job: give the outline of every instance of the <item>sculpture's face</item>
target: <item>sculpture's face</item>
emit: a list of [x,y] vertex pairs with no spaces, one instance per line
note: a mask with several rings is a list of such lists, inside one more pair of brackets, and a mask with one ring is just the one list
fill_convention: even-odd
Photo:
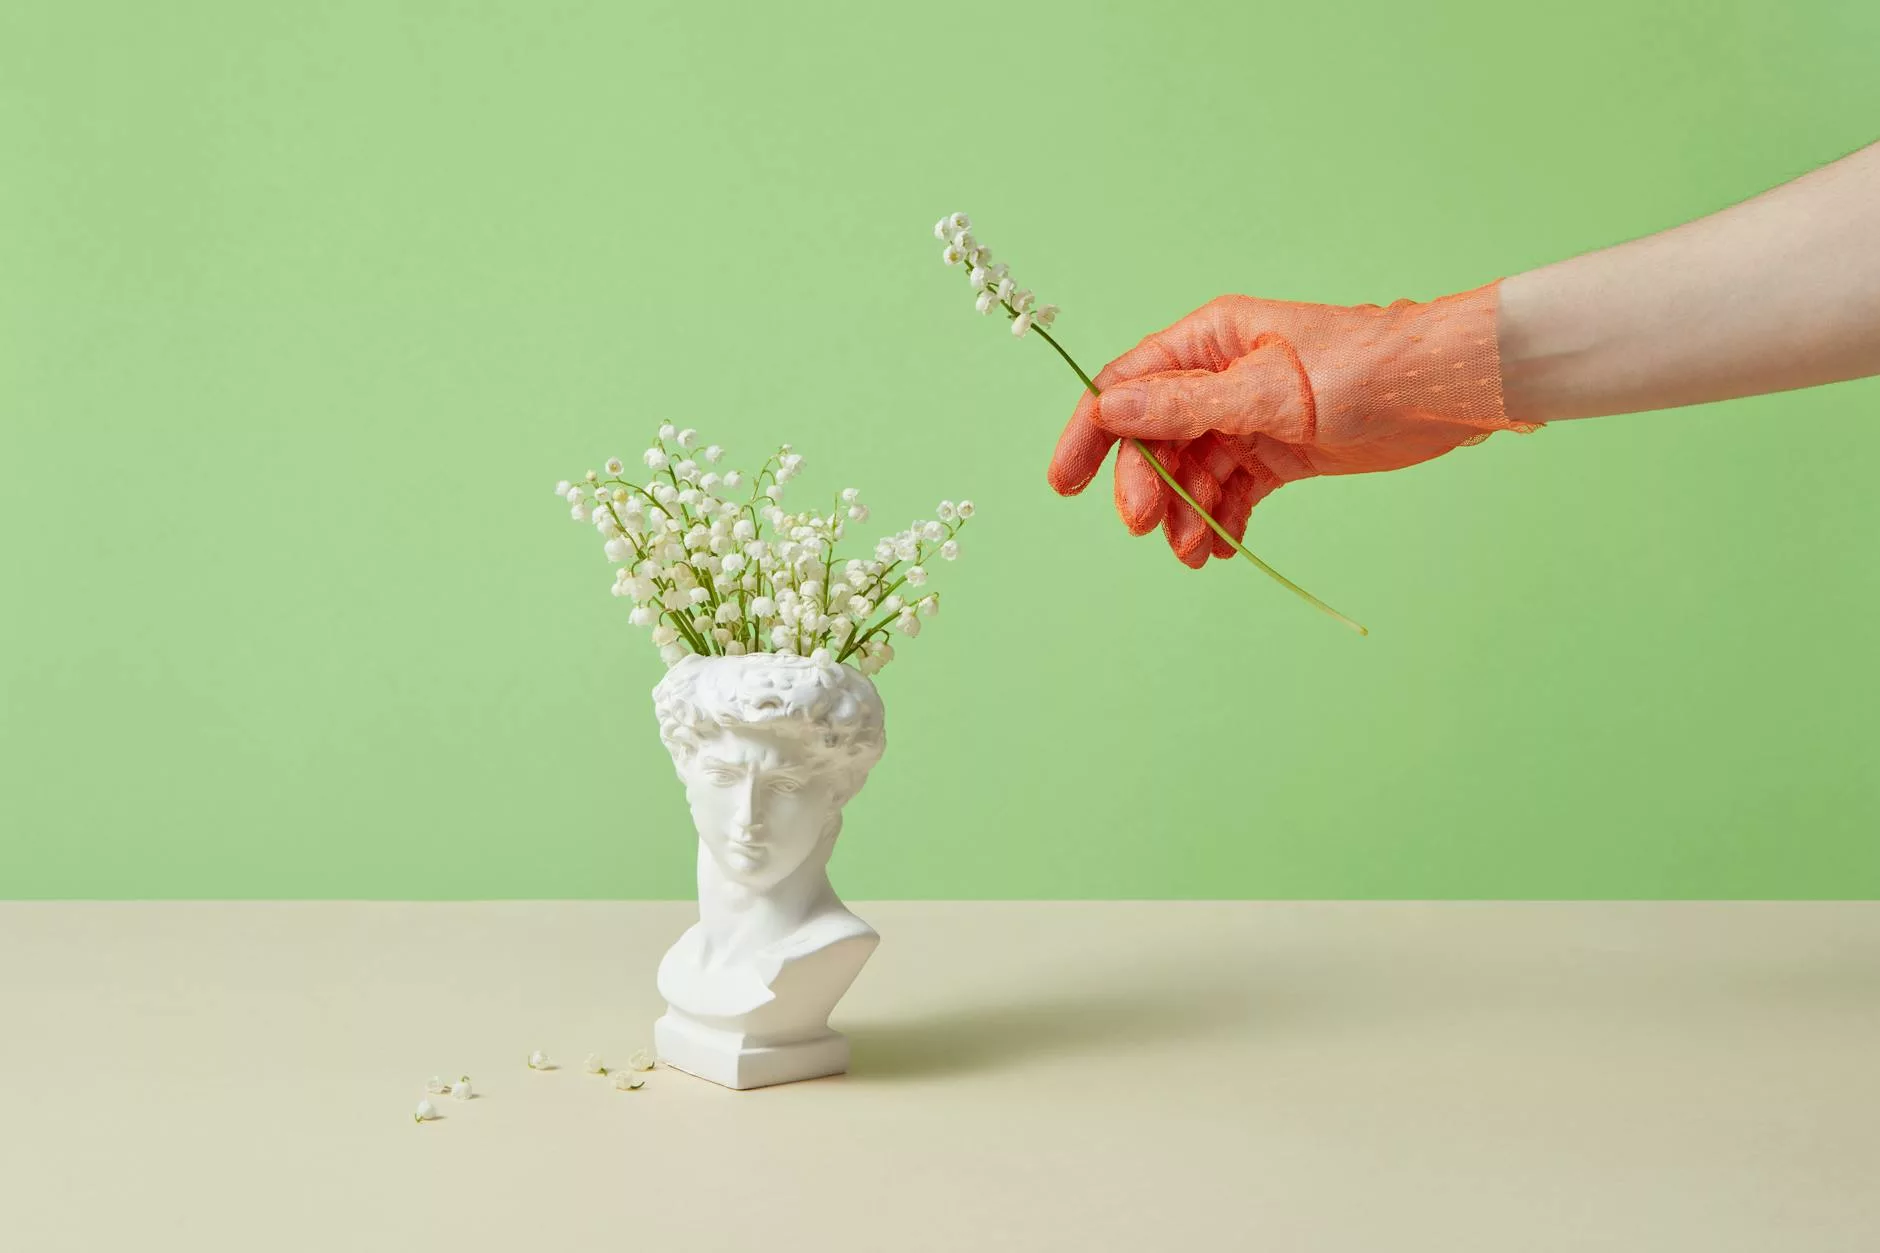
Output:
[[703,740],[683,772],[689,804],[700,839],[729,880],[757,892],[770,888],[798,869],[832,830],[839,811],[827,771],[812,770],[799,746],[789,737],[766,733],[761,727],[740,727]]

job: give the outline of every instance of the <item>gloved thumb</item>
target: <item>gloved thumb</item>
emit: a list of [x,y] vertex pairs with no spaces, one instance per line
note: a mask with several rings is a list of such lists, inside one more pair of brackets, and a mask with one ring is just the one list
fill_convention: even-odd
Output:
[[1312,426],[1312,398],[1304,371],[1289,344],[1275,337],[1265,340],[1221,371],[1187,370],[1152,374],[1107,386],[1097,401],[1092,419],[1099,428],[1119,436],[1158,441],[1188,441],[1212,430],[1231,435],[1264,434],[1285,442],[1304,442]]

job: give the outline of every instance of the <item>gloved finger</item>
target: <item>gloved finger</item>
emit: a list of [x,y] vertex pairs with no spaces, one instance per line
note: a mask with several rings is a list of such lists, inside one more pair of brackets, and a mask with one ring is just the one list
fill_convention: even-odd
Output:
[[1257,476],[1263,473],[1273,476],[1280,483],[1293,482],[1316,476],[1321,472],[1309,457],[1307,450],[1282,443],[1267,436],[1255,435],[1245,441],[1252,464],[1245,467]]
[[[1245,440],[1210,432],[1193,441],[1187,448],[1187,455],[1204,468],[1209,477],[1220,485],[1219,506],[1209,513],[1238,539],[1243,532],[1249,506],[1241,508],[1239,498],[1250,494],[1253,477],[1240,463],[1238,446]],[[1235,555],[1234,546],[1210,526],[1208,533],[1211,556],[1225,558]],[[1224,514],[1236,514],[1240,529],[1235,529],[1229,516]]]
[[1183,461],[1191,460],[1200,464],[1217,483],[1223,483],[1240,467],[1230,447],[1235,437],[1221,436],[1209,431],[1191,441],[1183,450]]
[[[1243,540],[1253,507],[1279,486],[1281,482],[1271,474],[1257,475],[1244,469],[1237,469],[1223,485],[1222,502],[1215,518],[1238,541]],[[1212,556],[1225,559],[1236,555],[1236,548],[1218,535],[1213,535]]]
[[1199,367],[1199,362],[1188,360],[1182,353],[1179,341],[1172,342],[1170,337],[1175,326],[1146,336],[1134,347],[1102,367],[1092,380],[1100,391],[1118,383],[1152,374]]
[[1191,440],[1210,430],[1235,435],[1264,434],[1289,443],[1309,443],[1315,424],[1311,393],[1305,374],[1289,343],[1271,335],[1223,370],[1188,369],[1152,374],[1111,384],[1098,399],[1091,420],[1099,427],[1118,435],[1161,440]]
[[1069,496],[1081,493],[1095,477],[1118,437],[1095,424],[1096,397],[1085,390],[1061,434],[1047,471],[1047,481],[1059,495]]
[[[1246,308],[1254,303],[1244,296],[1221,296],[1160,331],[1145,336],[1135,347],[1103,366],[1092,381],[1101,390],[1151,375],[1194,369],[1212,373],[1227,370],[1234,362],[1262,345],[1246,325]],[[1060,495],[1074,495],[1082,492],[1095,477],[1117,436],[1097,419],[1101,404],[1086,391],[1063,429],[1047,473],[1048,482]]]
[[[1178,559],[1192,568],[1200,569],[1210,557],[1212,531],[1198,512],[1172,492],[1163,524],[1165,538]],[[1201,509],[1212,515],[1219,506],[1221,498],[1221,485],[1197,459],[1185,459],[1180,467],[1171,471],[1183,488]]]
[[[1162,523],[1171,494],[1165,483],[1149,464],[1134,441],[1123,441],[1116,458],[1114,499],[1117,511],[1131,535],[1142,536]],[[1173,461],[1179,465],[1179,457],[1171,448],[1151,449],[1166,468]]]
[[[1213,371],[1225,369],[1242,351],[1242,334],[1234,312],[1248,301],[1246,297],[1224,296],[1208,303],[1165,329],[1149,334],[1133,348],[1105,365],[1091,380],[1100,389],[1153,374],[1192,368]],[[1046,475],[1053,490],[1067,496],[1081,493],[1096,476],[1116,439],[1115,433],[1096,423],[1097,401],[1086,389],[1062,432]]]
[[[1048,482],[1059,495],[1080,494],[1096,476],[1117,437],[1096,423],[1097,398],[1085,389],[1060,437],[1047,472]],[[1180,368],[1183,361],[1162,339],[1163,331],[1147,336],[1128,352],[1106,364],[1092,380],[1099,389],[1156,371]]]
[[1251,349],[1254,338],[1249,310],[1258,303],[1245,296],[1227,295],[1214,299],[1161,330],[1148,335],[1133,349],[1109,364],[1093,380],[1100,389],[1149,374],[1192,369],[1220,371]]

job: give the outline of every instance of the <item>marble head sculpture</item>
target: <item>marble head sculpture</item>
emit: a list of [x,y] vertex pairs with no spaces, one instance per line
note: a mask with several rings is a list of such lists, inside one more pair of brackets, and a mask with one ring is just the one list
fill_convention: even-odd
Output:
[[842,808],[861,788],[884,747],[883,706],[873,684],[852,667],[760,653],[742,658],[688,658],[671,670],[653,692],[661,735],[685,787],[701,840],[729,882],[760,891],[784,881],[816,853],[826,854],[840,827]]
[[828,882],[826,868],[842,823],[843,807],[861,788],[885,746],[883,706],[872,683],[852,667],[774,653],[739,657],[688,657],[672,668],[653,692],[660,731],[685,789],[698,839],[699,919],[660,963],[659,985],[669,1008],[655,1030],[662,1057],[677,1067],[733,1087],[750,1087],[841,1071],[848,1064],[847,1040],[827,1028],[827,1017],[879,940],[873,930],[844,907]]

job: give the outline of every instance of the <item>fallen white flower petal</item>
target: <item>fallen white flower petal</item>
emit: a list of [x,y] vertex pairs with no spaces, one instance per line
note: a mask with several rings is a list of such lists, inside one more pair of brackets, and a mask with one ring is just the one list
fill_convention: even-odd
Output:
[[653,1069],[655,1064],[654,1059],[647,1049],[642,1048],[633,1052],[628,1061],[628,1066],[632,1069],[638,1071],[649,1071]]
[[538,1049],[530,1054],[527,1060],[528,1067],[533,1070],[545,1070],[551,1068],[552,1064],[547,1054]]
[[438,1117],[436,1108],[428,1098],[420,1101],[417,1106],[414,1115],[414,1122],[422,1123],[423,1121],[432,1120]]
[[637,1090],[643,1087],[646,1081],[642,1075],[622,1071],[616,1073],[613,1077],[613,1085],[616,1090],[625,1091]]
[[605,1075],[607,1071],[602,1056],[598,1053],[590,1053],[584,1058],[583,1068],[586,1073],[600,1075]]

